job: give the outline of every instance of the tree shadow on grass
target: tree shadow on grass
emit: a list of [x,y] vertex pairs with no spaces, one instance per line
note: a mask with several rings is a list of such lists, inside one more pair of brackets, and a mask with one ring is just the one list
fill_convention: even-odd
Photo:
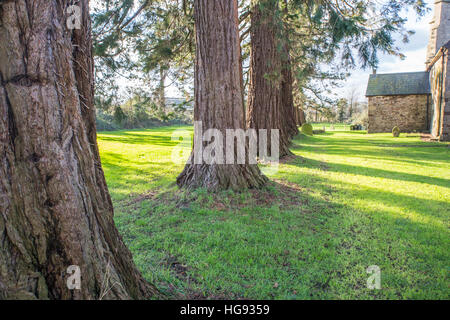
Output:
[[395,161],[400,162],[413,163],[431,161],[440,162],[445,165],[450,157],[450,150],[445,150],[448,148],[425,148],[413,147],[405,149],[395,148],[374,148],[369,150],[361,146],[361,144],[350,145],[340,144],[338,145],[327,145],[316,147],[318,146],[300,145],[294,146],[293,151],[302,151],[349,157],[366,158]]
[[401,172],[380,169],[358,166],[328,162],[324,162],[307,158],[298,158],[285,165],[290,166],[320,168],[324,169],[327,171],[333,171],[333,172],[350,174],[368,176],[366,177],[381,178],[402,181],[406,181],[439,186],[447,188],[450,188],[450,179],[432,177],[420,175]]
[[99,136],[99,141],[112,142],[125,144],[132,145],[152,145],[165,146],[170,147],[175,146],[180,142],[176,141],[172,141],[171,136],[155,135],[154,134],[150,135],[131,134],[127,133],[122,133],[116,136],[109,136],[112,135],[108,133],[108,136]]
[[295,140],[304,144],[313,143],[313,145],[344,145],[348,146],[353,145],[361,147],[373,146],[386,147],[432,147],[430,148],[436,147],[440,148],[449,146],[449,143],[417,141],[416,140],[410,141],[403,138],[392,138],[384,137],[382,138],[354,131],[346,131],[347,135],[343,138],[334,140],[335,139],[327,139],[331,136],[338,134],[340,132],[327,132],[330,134],[324,135],[317,135],[311,136],[299,135],[295,137]]
[[177,130],[185,130],[188,132],[194,133],[193,132],[192,128],[184,126],[174,126],[172,127],[162,127],[150,129],[140,130],[113,131],[109,132],[101,132],[98,137],[99,141],[116,142],[125,144],[140,145],[148,145],[169,146],[167,147],[176,146],[180,141],[172,141],[171,133]]
[[[417,146],[417,142],[410,142],[412,147],[405,147],[401,148],[393,147],[381,147],[373,145],[375,139],[368,140],[354,139],[347,137],[344,139],[323,139],[315,137],[305,137],[304,139],[295,141],[300,144],[293,146],[292,150],[302,153],[311,153],[327,155],[334,155],[351,158],[365,158],[386,161],[394,161],[400,163],[406,163],[430,167],[443,168],[447,165],[450,155],[448,148],[442,148],[442,144],[433,147],[421,148]],[[298,158],[301,160],[295,160],[289,163],[290,165],[313,167],[329,167],[328,170],[338,172],[374,177],[423,183],[450,188],[450,180],[445,178],[432,177],[421,175],[374,168],[327,162],[327,163],[311,159],[303,158]],[[380,140],[377,142],[386,144],[386,140]],[[423,145],[430,146],[428,142]]]
[[331,194],[345,193],[347,197],[354,199],[363,199],[367,202],[384,205],[392,208],[390,215],[394,211],[396,215],[401,216],[406,212],[419,215],[419,217],[428,217],[439,223],[447,223],[448,217],[450,213],[450,209],[447,201],[436,200],[428,199],[381,190],[380,188],[372,187],[354,183],[323,178],[313,174],[303,173],[302,177],[308,176],[309,186],[312,190],[319,192],[324,190],[324,186],[333,186]]

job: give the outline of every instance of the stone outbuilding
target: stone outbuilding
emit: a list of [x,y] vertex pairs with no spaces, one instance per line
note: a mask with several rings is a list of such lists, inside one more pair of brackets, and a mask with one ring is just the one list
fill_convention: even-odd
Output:
[[429,72],[413,72],[411,73],[381,74],[374,74],[370,76],[366,95],[368,99],[368,114],[369,118],[368,133],[374,133],[391,132],[394,127],[398,126],[402,132],[413,132],[415,131],[424,132],[430,129],[431,107]]

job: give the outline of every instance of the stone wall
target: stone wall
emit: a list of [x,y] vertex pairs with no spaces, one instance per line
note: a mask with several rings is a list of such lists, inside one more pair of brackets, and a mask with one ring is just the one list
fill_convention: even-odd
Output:
[[398,126],[402,132],[411,132],[415,131],[422,132],[427,132],[427,95],[403,95],[401,96],[375,96],[369,97],[369,120],[368,133],[374,133],[391,132],[394,126]]

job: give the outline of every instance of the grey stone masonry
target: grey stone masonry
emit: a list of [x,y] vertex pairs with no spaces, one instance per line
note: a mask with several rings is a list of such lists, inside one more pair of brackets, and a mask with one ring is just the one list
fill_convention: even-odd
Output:
[[450,39],[450,0],[436,0],[435,3],[434,13],[435,11],[434,17],[431,23],[431,29],[430,40],[428,45],[427,54],[426,64],[428,65],[442,46],[444,46]]
[[391,132],[394,127],[398,126],[402,132],[425,132],[428,128],[428,122],[430,115],[427,116],[427,105],[428,95],[393,95],[391,96],[374,96],[368,97],[369,102],[368,111],[369,122],[368,133],[380,133]]

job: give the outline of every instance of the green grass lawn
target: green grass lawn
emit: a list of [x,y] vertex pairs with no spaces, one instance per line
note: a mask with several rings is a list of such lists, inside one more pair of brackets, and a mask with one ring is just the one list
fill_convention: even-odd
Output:
[[[179,191],[174,182],[184,165],[171,163],[171,153],[177,142],[171,140],[172,131],[181,127],[165,127],[147,130],[99,133],[99,143],[104,169],[115,207],[116,223],[146,279],[154,283],[170,297],[206,298],[297,299],[449,299],[450,243],[450,148],[445,144],[421,142],[419,136],[393,138],[391,134],[366,134],[362,132],[339,131],[308,137],[301,135],[294,142],[292,150],[296,156],[281,164],[277,173],[270,177],[272,182],[263,190],[252,190],[240,193],[224,192],[213,194],[200,190],[193,192]],[[367,268],[374,264],[381,268],[381,290],[371,290],[366,287]]]
[[311,123],[311,126],[312,124],[314,130],[322,130],[324,127],[326,131],[350,131],[350,126],[349,124],[339,123]]

